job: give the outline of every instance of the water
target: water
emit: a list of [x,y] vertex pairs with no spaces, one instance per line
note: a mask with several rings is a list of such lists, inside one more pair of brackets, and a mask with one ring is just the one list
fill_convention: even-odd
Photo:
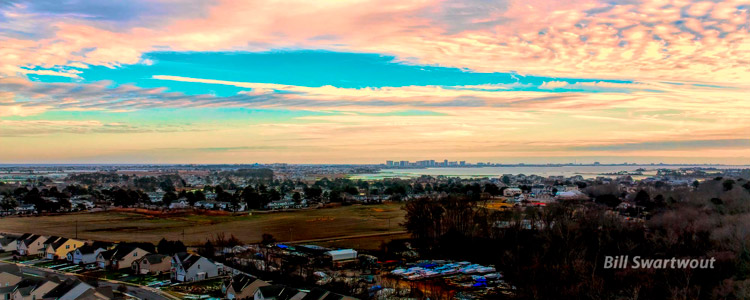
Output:
[[594,178],[599,176],[610,177],[615,177],[618,175],[602,175],[606,173],[615,173],[623,171],[634,172],[638,169],[645,169],[642,176],[632,176],[637,179],[655,175],[657,169],[675,169],[695,167],[723,169],[744,168],[748,166],[708,165],[692,166],[685,165],[679,166],[641,165],[619,165],[617,166],[514,166],[492,167],[438,168],[404,169],[382,169],[378,173],[364,174],[355,174],[350,177],[353,179],[361,179],[370,180],[388,178],[409,178],[418,177],[424,175],[436,176],[441,175],[465,178],[488,177],[498,177],[504,174],[514,174],[537,175],[545,177],[552,176],[563,176],[567,177],[579,175],[585,178]]

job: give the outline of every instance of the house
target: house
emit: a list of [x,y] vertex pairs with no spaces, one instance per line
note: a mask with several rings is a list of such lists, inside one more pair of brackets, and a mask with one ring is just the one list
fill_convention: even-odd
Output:
[[23,214],[30,214],[36,212],[36,208],[34,204],[22,204],[24,205],[20,205],[15,208],[16,211]]
[[165,272],[169,272],[171,268],[171,256],[160,254],[148,254],[137,260],[133,261],[132,266],[133,270],[135,274],[160,274]]
[[49,238],[45,236],[31,234],[26,239],[18,239],[17,250],[20,255],[37,255],[41,254],[44,249],[45,243]]
[[238,274],[240,275],[233,276],[227,285],[226,292],[226,298],[231,300],[235,299],[239,300],[246,299],[253,299],[256,292],[260,287],[271,285],[255,277],[243,274]]
[[172,279],[181,282],[201,280],[218,276],[219,270],[219,266],[206,258],[198,255],[182,252],[174,255],[172,259]]
[[120,244],[113,249],[101,252],[97,255],[96,262],[99,268],[107,268],[117,270],[132,267],[132,263],[136,260],[151,253],[135,245],[127,244]]
[[215,205],[215,202],[203,201],[197,201],[196,203],[195,201],[194,207],[197,207],[205,209],[213,209]]
[[554,197],[558,200],[587,200],[589,196],[587,196],[581,192],[576,190],[571,191],[559,192]]
[[165,193],[163,192],[156,191],[154,192],[148,192],[147,195],[148,196],[151,203],[157,203],[162,202],[163,198]]
[[275,200],[277,201],[272,201],[267,204],[267,208],[270,209],[286,209],[294,207],[297,203],[291,200]]
[[0,299],[9,299],[15,287],[22,279],[22,273],[19,267],[13,264],[0,264]]
[[170,202],[169,208],[172,209],[183,209],[188,207],[189,205],[189,204],[186,199],[182,198],[179,199],[171,203]]
[[[104,289],[96,289],[92,286],[77,279],[68,279],[58,285],[44,295],[42,299],[59,300],[106,300],[111,298]],[[111,294],[111,287],[109,291]]]
[[86,244],[82,241],[71,239],[65,238],[61,238],[48,244],[45,251],[47,259],[66,259],[68,253]]
[[90,245],[86,244],[74,250],[69,252],[66,256],[68,261],[74,264],[89,264],[96,263],[97,257],[100,252],[106,251],[105,247],[94,244]]
[[510,187],[503,190],[503,196],[507,197],[511,197],[519,195],[523,193],[523,192],[520,188]]
[[254,300],[300,300],[306,296],[306,292],[302,292],[297,289],[289,287],[282,285],[269,285],[258,288],[258,289],[254,295]]
[[17,244],[18,237],[7,236],[3,236],[0,240],[0,252],[9,252],[16,251],[18,243]]
[[310,290],[301,300],[356,300],[356,298],[333,293],[329,291],[317,287]]
[[68,279],[61,282],[58,277],[52,276],[46,278],[42,277],[30,277],[23,274],[18,266],[10,264],[0,264],[0,299],[7,300],[13,299],[14,300],[108,300],[114,297],[111,287],[95,288],[77,279]]
[[44,299],[42,297],[60,284],[54,278],[48,279],[42,278],[32,277],[22,279],[16,286],[10,298],[14,300],[31,300]]

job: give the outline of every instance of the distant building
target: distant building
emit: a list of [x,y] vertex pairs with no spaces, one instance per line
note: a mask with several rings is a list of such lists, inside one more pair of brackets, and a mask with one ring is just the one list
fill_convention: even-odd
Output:
[[508,197],[513,197],[519,195],[520,195],[524,192],[519,188],[511,187],[507,188],[503,191],[503,196]]
[[179,209],[186,208],[190,205],[189,204],[186,199],[182,199],[182,198],[170,203],[169,208],[172,209]]

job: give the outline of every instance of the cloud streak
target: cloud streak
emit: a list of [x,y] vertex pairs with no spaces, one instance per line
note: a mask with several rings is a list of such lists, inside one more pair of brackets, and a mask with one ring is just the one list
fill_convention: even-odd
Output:
[[[40,38],[33,34],[12,37],[6,30],[2,42],[6,45],[0,53],[4,57],[14,59],[0,70],[8,74],[19,73],[22,66],[64,66],[76,63],[111,66],[139,63],[144,52],[165,48],[177,51],[259,51],[284,48],[305,48],[392,54],[407,62],[467,68],[478,71],[499,72],[517,71],[522,73],[555,76],[578,76],[602,78],[628,78],[740,83],[747,82],[749,71],[744,67],[750,60],[747,3],[741,0],[731,0],[719,2],[659,1],[628,2],[584,1],[506,1],[482,10],[479,3],[461,4],[449,1],[363,1],[352,2],[330,1],[221,1],[210,7],[195,7],[199,14],[175,14],[162,25],[139,20],[135,17],[120,21],[86,17],[86,11],[70,11],[63,15],[53,14],[46,21],[54,34],[50,37]],[[44,12],[37,6],[20,3],[2,10],[7,23],[25,21]],[[147,12],[159,5],[136,2]],[[113,31],[111,21],[124,28]]]

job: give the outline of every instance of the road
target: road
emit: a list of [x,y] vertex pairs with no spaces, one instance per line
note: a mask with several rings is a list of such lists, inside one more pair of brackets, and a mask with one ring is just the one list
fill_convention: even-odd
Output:
[[[174,300],[177,299],[157,289],[148,287],[125,284],[121,282],[105,280],[98,280],[98,285],[104,287],[108,286],[115,290],[121,285],[125,285],[127,289],[126,293],[134,297],[145,300]],[[42,277],[47,276],[54,276],[62,279],[71,278],[80,275],[69,273],[64,273],[48,269],[44,269],[21,264],[17,264],[23,273],[34,276],[38,276]]]

